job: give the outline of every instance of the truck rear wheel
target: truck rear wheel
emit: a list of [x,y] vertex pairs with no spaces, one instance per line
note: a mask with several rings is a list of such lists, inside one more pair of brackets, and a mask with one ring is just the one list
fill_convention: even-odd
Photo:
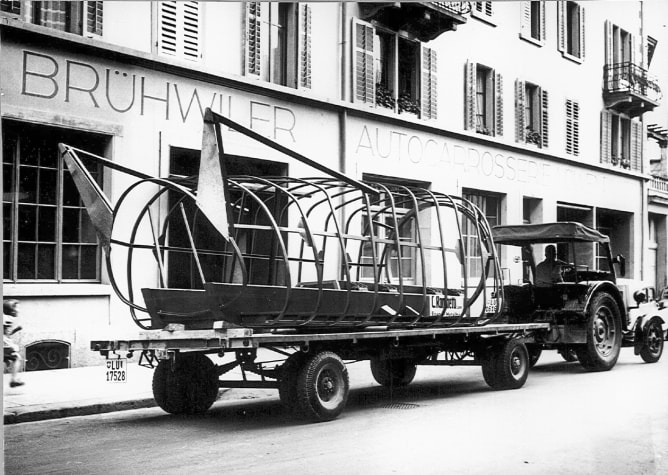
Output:
[[607,371],[614,367],[620,354],[621,346],[621,315],[617,303],[610,294],[603,292],[595,295],[590,306],[586,326],[586,344],[576,347],[576,354],[582,366],[588,371]]
[[482,368],[483,376],[487,384],[494,389],[500,390],[513,389],[518,389],[524,385],[528,376],[530,364],[528,351],[523,342],[517,339],[512,338],[491,347],[482,358]]
[[209,409],[217,397],[219,388],[218,383],[218,376],[213,362],[203,354],[180,354],[174,363],[173,370],[171,360],[161,360],[154,372],[152,383],[153,394],[156,402],[164,411],[174,414],[191,414],[204,412]]
[[644,337],[643,345],[640,351],[640,355],[643,360],[648,363],[654,363],[658,361],[662,354],[664,343],[663,334],[663,330],[661,322],[658,318],[654,318],[648,323],[644,333]]
[[411,383],[416,375],[417,367],[415,363],[408,359],[386,359],[372,358],[370,361],[370,368],[373,376],[376,381],[383,386],[387,387],[398,386],[405,386]]
[[349,390],[349,379],[347,369],[343,361],[334,352],[323,351],[306,358],[297,374],[297,398],[300,412],[306,417],[318,422],[332,420],[339,416],[347,402]]

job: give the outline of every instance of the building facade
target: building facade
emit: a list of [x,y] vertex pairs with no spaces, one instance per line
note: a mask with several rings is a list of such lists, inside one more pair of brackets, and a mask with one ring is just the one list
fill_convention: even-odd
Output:
[[[614,251],[627,257],[627,277],[643,278],[660,288],[666,286],[666,239],[668,208],[664,123],[648,129],[644,114],[662,105],[661,84],[650,76],[659,46],[646,28],[644,2],[437,2],[394,4],[367,3],[93,2],[1,1],[0,21],[3,181],[3,295],[21,300],[25,331],[21,336],[30,369],[93,364],[100,358],[88,350],[88,341],[136,333],[126,306],[116,297],[106,273],[103,253],[71,180],[56,152],[61,141],[152,176],[192,175],[198,170],[203,110],[208,107],[331,168],[357,178],[419,185],[470,199],[484,211],[491,224],[534,223],[562,220],[580,221],[610,235]],[[314,176],[314,170],[231,132],[225,142],[230,174]],[[93,168],[94,175],[113,203],[132,181]],[[500,255],[507,280],[521,280],[521,256]],[[191,279],[174,262],[167,272],[173,286],[192,286]],[[140,280],[150,285],[158,280],[158,271],[148,266]],[[647,132],[663,152],[648,154]],[[590,266],[598,266],[597,250],[593,247]]]

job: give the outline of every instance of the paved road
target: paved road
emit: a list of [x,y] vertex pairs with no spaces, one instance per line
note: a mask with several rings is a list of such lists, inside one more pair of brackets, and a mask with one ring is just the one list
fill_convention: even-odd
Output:
[[268,473],[383,474],[388,473],[601,474],[668,474],[668,362],[665,358],[657,364],[647,365],[625,348],[618,364],[610,373],[585,373],[577,363],[565,363],[553,352],[544,355],[521,390],[496,392],[487,388],[477,367],[444,368],[420,367],[416,380],[410,387],[391,392],[371,382],[367,365],[360,363],[350,366],[353,389],[347,410],[336,421],[316,424],[293,421],[285,415],[274,394],[253,401],[218,402],[207,414],[195,417],[169,416],[157,408],[5,426],[5,461],[7,474],[82,473]]

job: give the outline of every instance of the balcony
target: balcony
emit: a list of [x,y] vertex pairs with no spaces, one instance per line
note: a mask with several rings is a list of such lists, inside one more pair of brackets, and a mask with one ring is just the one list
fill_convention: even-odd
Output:
[[471,11],[470,2],[414,2],[376,3],[360,2],[359,7],[362,20],[375,21],[395,31],[405,31],[419,40],[424,42],[433,40],[444,32],[456,30],[458,25],[466,23],[467,19],[463,16]]
[[657,107],[662,96],[657,80],[649,76],[646,70],[633,63],[627,62],[604,66],[604,82],[603,97],[606,107],[618,112],[627,114],[631,117],[636,117]]
[[661,177],[652,177],[649,184],[648,196],[648,200],[650,204],[668,205],[668,179]]

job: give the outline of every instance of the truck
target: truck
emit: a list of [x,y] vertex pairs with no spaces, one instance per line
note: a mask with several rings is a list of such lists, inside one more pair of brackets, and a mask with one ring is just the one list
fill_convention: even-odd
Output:
[[[170,414],[197,413],[210,409],[222,387],[275,388],[288,412],[316,421],[332,421],[344,411],[350,389],[346,362],[368,361],[374,379],[384,387],[403,386],[412,382],[418,365],[479,365],[486,384],[497,390],[522,388],[530,372],[529,348],[563,344],[552,333],[567,335],[569,344],[587,346],[580,354],[588,370],[611,369],[618,355],[618,333],[606,340],[605,367],[593,361],[598,348],[587,336],[587,324],[568,318],[549,319],[524,311],[514,286],[505,285],[492,230],[481,210],[465,199],[423,188],[382,181],[357,181],[210,110],[205,110],[199,173],[195,176],[154,177],[65,144],[58,145],[102,246],[111,285],[141,330],[135,338],[91,341],[91,349],[110,359],[139,355],[139,364],[155,368],[151,387],[157,405]],[[314,177],[228,175],[228,156],[223,145],[230,130],[322,172]],[[88,163],[128,175],[134,179],[113,205],[88,170]],[[597,318],[617,329],[621,313],[611,310],[610,318]],[[158,278],[146,284],[147,270],[154,269]],[[237,379],[224,379],[234,368],[239,370]],[[595,300],[611,305],[615,297]]]

